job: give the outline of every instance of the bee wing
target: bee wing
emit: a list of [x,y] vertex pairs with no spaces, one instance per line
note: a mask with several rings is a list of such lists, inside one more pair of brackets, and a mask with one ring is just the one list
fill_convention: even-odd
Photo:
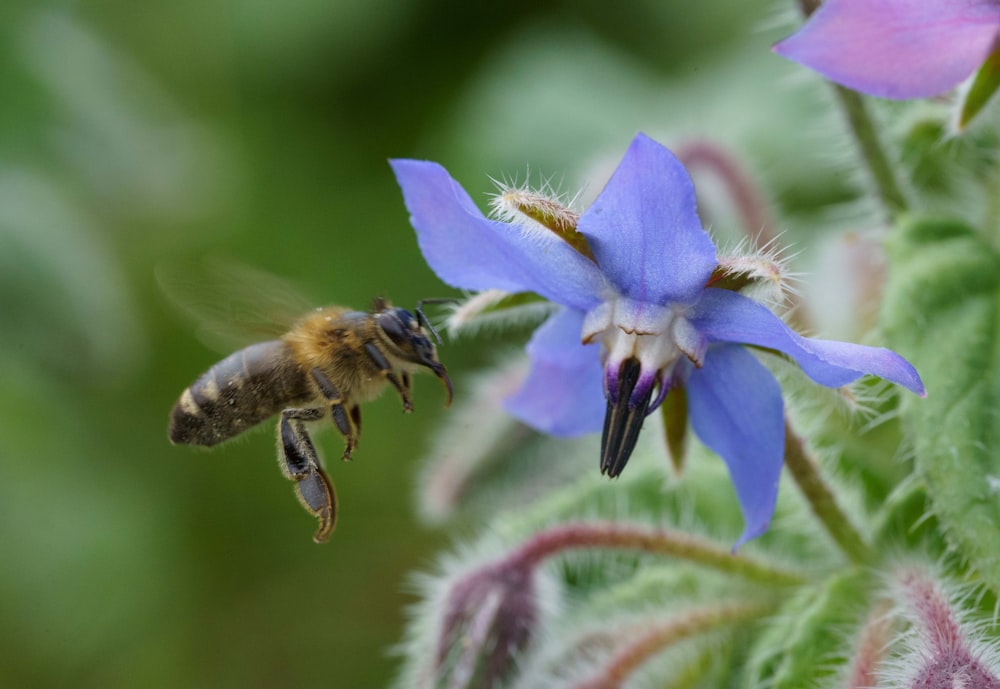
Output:
[[163,264],[157,267],[156,276],[161,289],[171,303],[196,324],[198,338],[219,352],[228,352],[262,340],[273,339],[287,332],[295,321],[316,306],[284,279],[262,270],[229,258],[208,257],[192,265]]

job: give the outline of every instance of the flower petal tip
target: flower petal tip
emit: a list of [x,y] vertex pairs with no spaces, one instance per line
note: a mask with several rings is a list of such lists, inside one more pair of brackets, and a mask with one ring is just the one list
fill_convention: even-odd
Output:
[[898,360],[900,371],[895,375],[884,375],[880,372],[873,373],[905,388],[916,394],[922,398],[926,398],[927,394],[924,384],[919,374],[909,361],[897,354],[889,350],[892,355]]
[[770,528],[770,518],[760,523],[746,526],[743,532],[731,549],[731,553],[735,555],[740,547],[749,541],[753,540],[764,534]]
[[912,380],[905,382],[900,382],[900,384],[921,398],[927,398],[927,391],[922,380],[914,368],[912,372]]

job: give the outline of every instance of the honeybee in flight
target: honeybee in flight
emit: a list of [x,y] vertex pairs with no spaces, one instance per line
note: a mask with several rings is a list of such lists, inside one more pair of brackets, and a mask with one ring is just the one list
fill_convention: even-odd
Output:
[[445,367],[440,363],[430,333],[437,337],[418,304],[415,316],[405,309],[393,307],[385,300],[377,297],[369,313],[336,306],[320,308],[299,319],[282,338],[251,345],[218,362],[182,392],[170,415],[169,436],[172,443],[212,446],[231,438],[277,414],[278,458],[282,473],[293,482],[301,504],[320,521],[313,540],[319,544],[328,540],[336,522],[336,495],[305,425],[328,415],[345,440],[344,460],[349,460],[361,434],[361,403],[374,399],[390,384],[401,396],[404,412],[412,412],[411,374],[425,367],[441,379],[447,390],[446,407],[451,403],[453,389]]

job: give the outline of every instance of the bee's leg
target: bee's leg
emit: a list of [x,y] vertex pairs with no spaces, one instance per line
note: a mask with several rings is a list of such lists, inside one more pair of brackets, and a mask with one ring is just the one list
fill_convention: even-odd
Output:
[[321,419],[323,415],[323,409],[309,409],[289,408],[281,412],[278,428],[279,454],[280,467],[284,475],[291,480],[299,480],[305,477],[313,466],[319,466],[318,455],[303,422]]
[[279,462],[283,475],[296,482],[295,491],[300,503],[319,520],[319,526],[313,538],[316,543],[326,542],[334,528],[336,519],[336,497],[332,483],[321,466],[318,455],[303,422],[323,418],[323,409],[301,409],[291,408],[282,411],[278,427],[279,443]]
[[[332,420],[345,439],[346,445],[342,458],[347,461],[351,458],[351,454],[357,445],[360,433],[360,423],[352,423],[354,413],[347,409],[345,400],[328,376],[317,368],[312,368],[311,374],[321,393],[330,406]],[[360,411],[357,418],[360,419]]]
[[396,388],[403,402],[404,412],[413,412],[413,406],[409,394],[409,376],[403,373],[403,383],[394,373],[391,366],[379,349],[373,344],[369,342],[364,345],[365,351],[384,377]]
[[333,485],[320,465],[315,465],[305,477],[297,481],[295,487],[296,494],[305,509],[318,518],[319,524],[313,538],[315,543],[323,543],[328,540],[336,524],[336,496]]

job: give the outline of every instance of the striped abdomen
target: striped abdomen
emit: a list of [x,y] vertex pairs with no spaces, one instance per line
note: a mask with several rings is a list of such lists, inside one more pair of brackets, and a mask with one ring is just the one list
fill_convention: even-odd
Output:
[[216,364],[184,391],[172,411],[169,433],[170,442],[211,446],[235,436],[295,403],[300,403],[313,397],[314,393],[301,369],[296,365],[284,341],[271,341],[250,346],[235,353]]

